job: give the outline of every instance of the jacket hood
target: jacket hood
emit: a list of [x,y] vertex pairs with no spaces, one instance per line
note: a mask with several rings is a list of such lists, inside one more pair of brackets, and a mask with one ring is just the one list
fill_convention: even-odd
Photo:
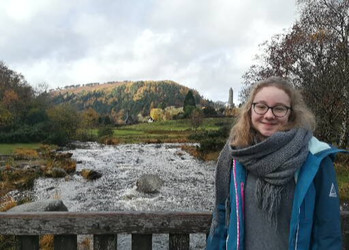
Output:
[[330,145],[324,142],[319,141],[316,137],[312,137],[309,142],[309,151],[314,155],[321,152],[326,150],[331,149]]

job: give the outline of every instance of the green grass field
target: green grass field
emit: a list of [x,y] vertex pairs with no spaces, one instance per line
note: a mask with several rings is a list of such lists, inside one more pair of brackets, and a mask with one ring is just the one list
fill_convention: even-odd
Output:
[[[126,126],[123,126],[114,130],[114,137],[121,142],[124,143],[151,142],[187,142],[189,134],[195,133],[195,131],[192,127],[190,120],[186,119],[180,120],[174,120],[164,121],[149,123],[143,123]],[[198,129],[198,131],[203,130],[218,130],[224,124],[228,123],[232,123],[233,119],[224,117],[225,118],[206,118]]]
[[15,150],[15,149],[19,148],[30,149],[38,149],[43,144],[37,143],[15,143],[11,144],[0,144],[0,154],[7,155],[13,154]]
[[[120,130],[126,130],[131,131],[129,130],[140,131],[148,132],[151,131],[182,131],[180,132],[187,131],[193,131],[192,126],[189,119],[183,119],[179,120],[172,120],[164,121],[149,123],[142,123],[126,126],[120,128]],[[204,119],[202,125],[198,128],[200,129],[211,130],[216,130],[220,127],[219,123],[226,123],[232,121],[232,118],[226,117],[222,118],[206,118]]]

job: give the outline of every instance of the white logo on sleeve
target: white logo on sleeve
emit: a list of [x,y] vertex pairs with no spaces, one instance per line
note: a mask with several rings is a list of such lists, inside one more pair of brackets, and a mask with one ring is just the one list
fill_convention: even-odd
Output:
[[329,195],[329,197],[333,197],[336,198],[337,196],[337,194],[334,184],[332,183]]

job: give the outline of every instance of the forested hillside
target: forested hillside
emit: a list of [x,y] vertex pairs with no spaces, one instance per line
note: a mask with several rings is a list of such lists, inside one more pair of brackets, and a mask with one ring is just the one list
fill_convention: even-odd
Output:
[[29,142],[40,142],[63,145],[71,140],[92,140],[93,135],[90,129],[101,127],[111,130],[111,126],[147,121],[151,110],[155,121],[177,118],[188,118],[197,105],[201,104],[205,109],[201,112],[201,108],[195,111],[208,115],[216,111],[211,107],[213,103],[202,98],[197,91],[188,88],[172,81],[109,82],[104,84],[92,83],[82,85],[73,85],[59,89],[47,91],[47,85],[43,84],[34,89],[30,86],[22,75],[8,68],[4,63],[0,60],[0,143]]
[[[147,81],[125,82],[116,82],[101,84],[102,85],[95,84],[92,86],[73,87],[68,89],[52,91],[54,104],[68,103],[74,106],[80,111],[92,108],[101,115],[109,115],[115,121],[130,115],[135,117],[141,115],[144,117],[149,115],[151,108],[164,108],[170,106],[183,107],[184,98],[190,89],[175,82],[166,80],[168,81]],[[209,102],[201,97],[197,91],[192,90],[197,104],[206,104]]]

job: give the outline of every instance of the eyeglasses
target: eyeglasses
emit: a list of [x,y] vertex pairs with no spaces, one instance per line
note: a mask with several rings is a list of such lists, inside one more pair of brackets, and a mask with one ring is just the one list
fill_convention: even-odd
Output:
[[267,113],[269,109],[271,109],[274,116],[280,118],[286,116],[288,112],[288,110],[293,110],[291,109],[293,108],[282,105],[278,105],[271,107],[268,106],[268,105],[261,103],[252,103],[253,110],[254,110],[256,114],[263,115]]

